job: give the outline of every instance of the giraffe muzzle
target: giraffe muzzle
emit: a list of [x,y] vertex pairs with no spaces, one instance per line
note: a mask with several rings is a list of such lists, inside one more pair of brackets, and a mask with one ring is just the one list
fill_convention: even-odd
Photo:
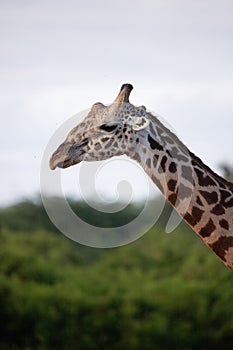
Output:
[[85,153],[84,147],[88,144],[88,139],[86,138],[79,144],[69,142],[65,142],[61,144],[53,154],[51,158],[50,157],[50,162],[49,164],[51,169],[53,170],[58,167],[61,168],[67,168],[73,165],[77,164],[82,161],[82,157]]

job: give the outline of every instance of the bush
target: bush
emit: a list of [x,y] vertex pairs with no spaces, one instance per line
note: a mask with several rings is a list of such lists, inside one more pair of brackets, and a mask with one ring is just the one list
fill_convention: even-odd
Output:
[[232,271],[224,266],[220,260],[182,223],[173,234],[164,234],[163,227],[159,224],[143,237],[130,245],[119,248],[106,250],[82,247],[59,234],[50,233],[47,229],[26,231],[2,229],[0,235],[0,325],[0,350],[21,350],[76,349],[82,350],[109,349],[149,350],[182,349],[226,349],[233,343],[233,331]]

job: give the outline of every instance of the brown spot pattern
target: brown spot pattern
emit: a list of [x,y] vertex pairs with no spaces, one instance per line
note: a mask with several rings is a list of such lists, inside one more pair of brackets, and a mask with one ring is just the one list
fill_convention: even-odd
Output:
[[163,151],[163,147],[155,140],[149,135],[151,134],[148,134],[148,141],[152,150],[156,149],[162,151]]
[[187,212],[184,217],[185,220],[193,227],[200,221],[202,216],[204,212],[203,210],[199,209],[199,208],[194,206],[192,209],[192,210],[191,214]]
[[203,206],[203,204],[199,196],[197,196],[196,200],[197,204],[200,204],[198,205]]
[[231,236],[221,236],[216,242],[210,245],[210,246],[217,255],[224,261],[226,261],[225,254],[228,249],[233,246],[233,237]]
[[218,204],[211,210],[211,214],[212,213],[216,215],[221,215],[225,213],[225,209],[219,204]]
[[164,155],[161,161],[160,165],[158,169],[158,172],[161,173],[166,171],[166,167],[167,157],[165,156]]
[[224,204],[226,200],[227,199],[232,195],[230,192],[224,190],[220,190],[221,200]]
[[177,193],[173,193],[168,197],[168,200],[174,207],[177,201]]
[[190,225],[193,226],[195,226],[195,221],[191,215],[192,214],[186,213],[184,216],[185,221]]
[[228,222],[224,219],[221,219],[219,222],[220,226],[225,229],[228,230],[229,230],[229,226]]
[[209,186],[215,186],[217,185],[215,181],[208,175],[205,173],[204,173],[200,170],[201,169],[195,168],[195,170],[198,180],[199,185],[202,186],[208,187]]
[[218,197],[217,192],[213,191],[214,192],[209,192],[200,190],[200,193],[204,199],[205,199],[208,204],[212,204],[217,202],[218,201]]
[[192,214],[193,218],[195,218],[197,223],[200,222],[202,216],[204,212],[204,211],[199,208],[194,206],[192,209]]
[[171,173],[175,173],[177,171],[177,167],[175,163],[176,162],[171,162],[169,166],[169,170]]
[[220,190],[221,199],[222,205],[226,208],[233,207],[233,198],[229,199],[232,195],[232,193],[228,191],[222,190]]
[[216,227],[213,222],[212,219],[209,219],[208,223],[202,228],[201,228],[200,232],[199,232],[202,237],[209,237],[211,234],[216,228]]
[[168,189],[173,192],[175,191],[176,186],[177,182],[175,180],[171,179],[170,181],[169,179],[167,186],[168,184]]

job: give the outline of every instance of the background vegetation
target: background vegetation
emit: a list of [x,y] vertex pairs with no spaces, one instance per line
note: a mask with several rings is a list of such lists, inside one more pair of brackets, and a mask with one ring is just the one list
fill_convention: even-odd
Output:
[[[169,207],[166,208],[159,222],[143,237],[130,245],[113,249],[97,249],[85,247],[71,241],[56,231],[39,202],[24,201],[0,211],[0,333],[0,350],[11,350],[84,349],[118,349],[143,350],[158,349],[225,349],[233,346],[233,300],[232,296],[233,274],[192,232],[183,222],[172,234],[164,234],[164,225]],[[84,204],[72,202],[73,206],[82,210],[84,216],[90,215],[89,210]],[[108,216],[108,224],[116,225],[120,217]],[[138,211],[138,206],[131,206],[128,212],[129,217]],[[92,212],[92,218],[96,223],[103,218]]]

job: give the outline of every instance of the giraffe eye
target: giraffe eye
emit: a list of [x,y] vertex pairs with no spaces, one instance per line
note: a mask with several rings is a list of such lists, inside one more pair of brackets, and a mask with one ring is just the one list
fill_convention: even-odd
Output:
[[111,132],[115,130],[118,126],[117,124],[108,125],[106,124],[102,124],[99,128],[104,131],[109,132]]

